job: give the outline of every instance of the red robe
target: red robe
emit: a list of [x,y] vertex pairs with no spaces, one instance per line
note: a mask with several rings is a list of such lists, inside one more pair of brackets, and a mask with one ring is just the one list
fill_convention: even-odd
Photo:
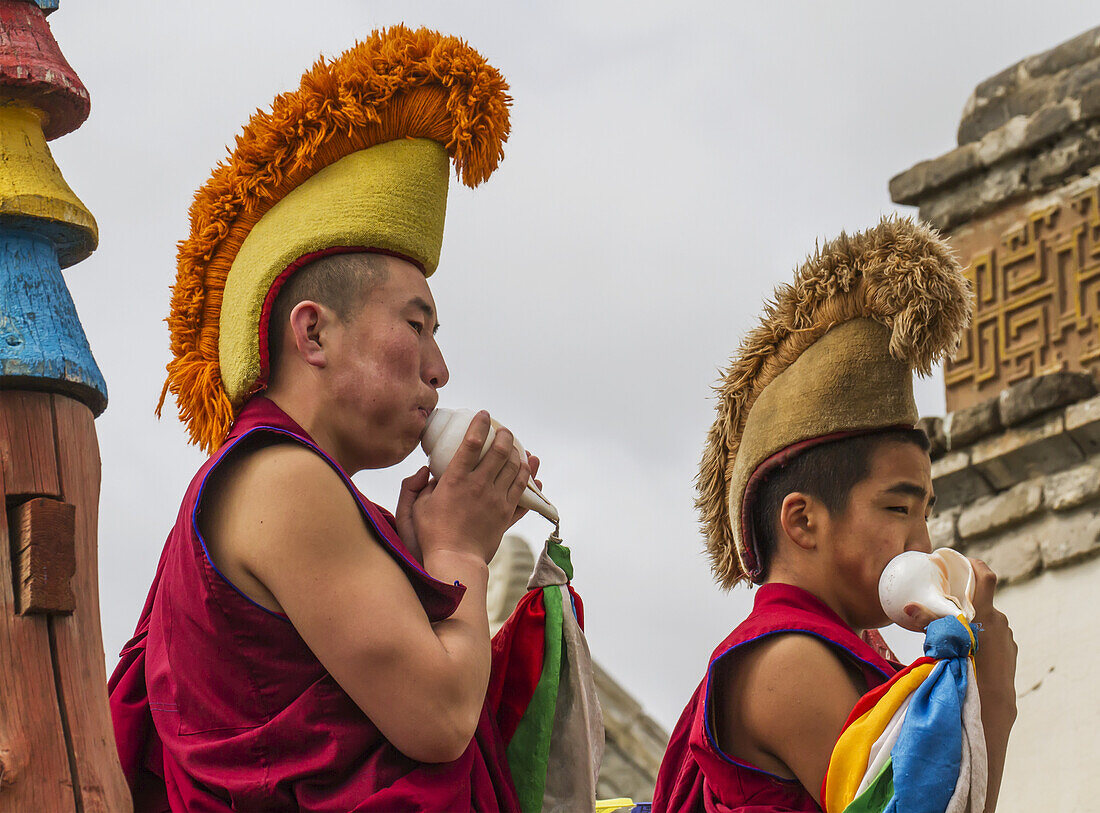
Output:
[[443,764],[420,764],[397,751],[332,678],[285,617],[253,602],[221,575],[209,557],[195,522],[206,480],[226,453],[245,438],[269,432],[296,440],[319,454],[336,470],[358,502],[364,521],[407,575],[432,623],[452,615],[465,588],[434,580],[399,540],[392,517],[362,496],[339,466],[313,443],[304,430],[267,398],[257,397],[244,407],[227,441],[193,478],[166,544],[134,637],[126,646],[108,687],[119,754],[138,810],[226,811],[230,810],[393,811],[448,810],[515,810],[517,804],[499,731],[488,709],[484,710],[474,739],[459,760]]
[[717,663],[725,657],[738,657],[741,647],[770,635],[793,632],[813,635],[831,645],[861,670],[870,690],[896,673],[898,666],[886,660],[815,596],[789,584],[765,584],[757,590],[752,613],[714,650],[705,677],[682,714],[671,737],[658,775],[653,804],[654,813],[701,811],[717,813],[734,810],[755,813],[780,813],[784,811],[818,811],[822,810],[799,782],[777,776],[722,752],[714,738],[709,688]]

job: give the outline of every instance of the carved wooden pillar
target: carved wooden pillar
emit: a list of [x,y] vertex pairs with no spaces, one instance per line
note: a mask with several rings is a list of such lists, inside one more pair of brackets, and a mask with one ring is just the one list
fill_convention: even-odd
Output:
[[94,218],[67,186],[45,142],[79,128],[89,113],[89,95],[58,49],[44,15],[57,7],[57,0],[0,0],[0,462],[0,659],[0,811],[124,811],[132,805],[118,761],[107,702],[98,597],[97,532],[100,462],[93,419],[106,407],[106,387],[91,352],[60,270],[88,257],[99,239]]

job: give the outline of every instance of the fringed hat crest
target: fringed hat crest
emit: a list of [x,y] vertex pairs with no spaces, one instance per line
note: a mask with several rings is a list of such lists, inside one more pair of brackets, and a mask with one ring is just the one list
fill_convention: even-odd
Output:
[[[877,227],[851,236],[843,234],[821,246],[796,272],[794,283],[779,285],[756,327],[748,333],[717,385],[717,417],[709,431],[696,482],[697,502],[715,577],[725,589],[760,576],[760,564],[746,529],[744,496],[756,469],[785,450],[795,451],[819,436],[837,437],[899,425],[913,426],[917,418],[912,396],[912,371],[926,376],[936,362],[953,352],[971,315],[970,289],[951,250],[934,230],[908,219],[884,218]],[[752,423],[749,416],[758,402],[760,415]]]
[[[195,195],[190,211],[191,233],[179,246],[169,318],[172,358],[157,410],[159,416],[167,391],[173,392],[192,441],[209,453],[223,441],[242,402],[261,384],[266,371],[257,359],[234,360],[232,394],[223,382],[223,299],[246,296],[227,289],[227,279],[245,244],[249,264],[283,262],[271,245],[275,238],[252,235],[266,214],[281,211],[280,229],[303,219],[287,199],[309,199],[304,191],[308,186],[315,202],[325,195],[317,174],[348,176],[340,194],[355,196],[365,178],[378,175],[389,185],[405,171],[429,211],[419,221],[416,211],[399,220],[392,235],[376,224],[365,233],[345,215],[344,232],[301,238],[299,257],[332,246],[384,251],[408,258],[430,275],[438,261],[446,196],[446,170],[432,154],[434,148],[452,160],[460,180],[471,188],[486,180],[500,162],[509,131],[509,97],[503,76],[464,41],[422,28],[416,31],[400,25],[375,33],[333,60],[320,59],[302,78],[299,88],[276,97],[269,111],[257,111],[238,137],[232,151]],[[248,311],[246,331],[256,332],[251,321],[262,318],[258,309],[268,291],[256,290],[235,306]],[[366,201],[368,221],[386,210],[385,201]],[[247,284],[271,286],[266,270]],[[372,153],[370,161],[344,161],[364,151]],[[255,355],[254,336],[249,346],[234,353]],[[440,145],[427,150],[409,145],[426,141]],[[371,148],[392,143],[388,156]]]

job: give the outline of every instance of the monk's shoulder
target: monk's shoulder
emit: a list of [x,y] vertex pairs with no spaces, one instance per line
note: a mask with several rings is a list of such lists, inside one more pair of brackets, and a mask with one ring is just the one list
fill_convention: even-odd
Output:
[[848,686],[852,684],[851,671],[844,657],[835,646],[813,635],[797,632],[786,632],[768,636],[749,646],[743,656],[739,665],[746,688],[778,697],[787,702],[795,698],[812,698],[812,688],[836,681]]
[[294,441],[282,441],[241,449],[230,456],[213,472],[205,492],[205,500],[210,507],[219,502],[228,503],[250,510],[278,515],[286,512],[301,500],[346,503],[348,499],[348,491],[341,478],[326,460],[308,447]]
[[822,728],[837,733],[861,694],[857,676],[844,656],[832,645],[815,636],[796,633],[786,633],[765,638],[752,645],[738,665],[738,691],[733,700],[737,705],[740,719],[753,739],[764,747],[771,749],[813,729]]
[[212,473],[204,490],[200,514],[200,526],[209,532],[217,549],[227,554],[242,553],[262,541],[266,554],[282,540],[290,544],[303,534],[338,530],[343,534],[365,533],[354,499],[339,474],[317,453],[297,442],[287,441],[242,449],[228,457]]

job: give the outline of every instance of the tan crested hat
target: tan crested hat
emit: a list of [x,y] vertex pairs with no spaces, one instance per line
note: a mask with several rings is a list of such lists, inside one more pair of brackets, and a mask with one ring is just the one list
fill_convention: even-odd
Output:
[[715,576],[724,588],[759,578],[762,571],[753,537],[750,510],[755,491],[767,473],[816,443],[894,427],[914,427],[918,417],[912,390],[912,373],[928,374],[934,364],[955,349],[972,310],[968,283],[950,249],[934,230],[908,219],[886,218],[876,227],[851,236],[844,234],[820,247],[797,271],[793,284],[779,285],[758,326],[748,334],[717,387],[717,417],[709,432],[697,481],[697,501]]

